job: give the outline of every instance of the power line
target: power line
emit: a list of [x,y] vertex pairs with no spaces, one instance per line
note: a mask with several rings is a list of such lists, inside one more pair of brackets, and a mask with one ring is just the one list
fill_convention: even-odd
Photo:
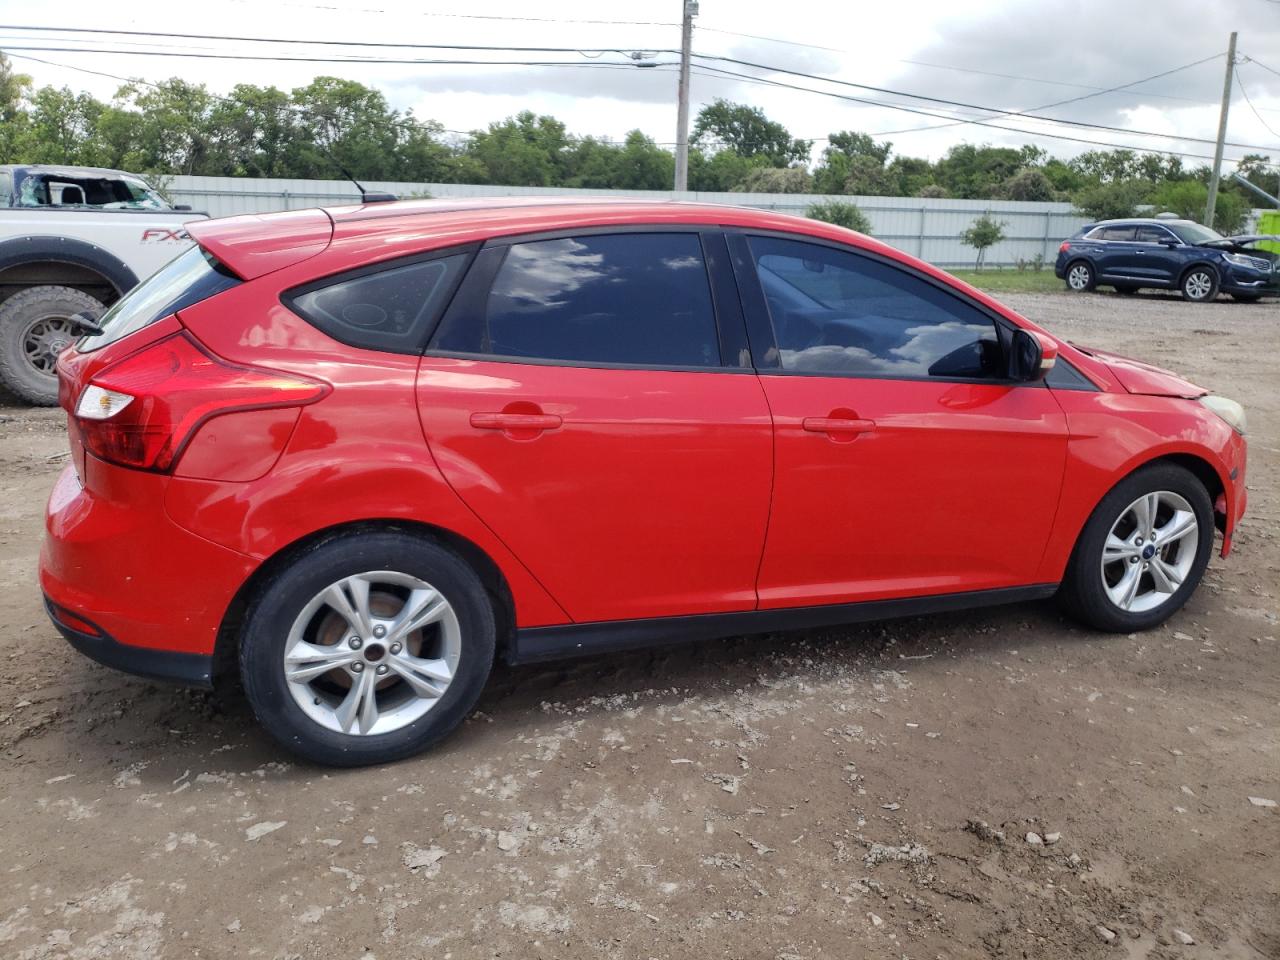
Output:
[[1234,70],[1235,77],[1240,90],[1247,104],[1265,129],[1274,136],[1280,139],[1280,134],[1270,126],[1254,104],[1247,91],[1240,76],[1238,65]]
[[[717,68],[704,66],[703,70],[710,70],[720,74],[778,87],[825,96],[846,101],[942,119],[954,119],[945,115],[919,108],[869,99],[830,91],[825,91],[738,73]],[[1165,149],[1138,146],[1070,136],[1040,131],[1031,131],[973,119],[973,125],[1015,133],[1025,137],[1038,137],[1153,154],[1176,156],[1193,159],[1210,160],[1210,156]],[[1168,136],[1172,140],[1181,139],[1175,136]]]
[[[44,33],[65,33],[206,40],[246,43],[296,44],[301,45],[380,48],[539,53],[628,53],[630,49],[610,47],[568,47],[441,44],[401,43],[373,41],[331,40],[284,38],[110,29],[0,24],[0,30],[34,31]],[[674,54],[679,51],[667,49],[653,51],[657,53]],[[48,42],[60,42],[62,38],[36,38]]]
[[[1021,118],[1109,132],[1199,143],[1214,144],[1216,140],[1187,136],[1173,136],[1161,132],[1137,130],[1110,125],[1071,120],[991,107],[853,82],[823,77],[794,70],[717,55],[694,54],[698,59],[725,62],[773,73],[779,73],[804,79],[938,104],[1005,116]],[[1215,55],[1155,76],[1162,76],[1218,59],[1222,54]],[[1267,149],[1258,145],[1230,142],[1226,145],[1248,149]]]

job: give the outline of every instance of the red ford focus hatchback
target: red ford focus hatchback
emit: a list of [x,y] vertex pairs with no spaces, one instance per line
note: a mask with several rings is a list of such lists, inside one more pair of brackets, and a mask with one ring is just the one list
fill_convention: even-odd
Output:
[[671,203],[504,200],[378,204],[191,223],[196,245],[115,305],[57,364],[74,457],[50,497],[40,579],[52,621],[77,649],[114,668],[201,685],[237,669],[258,719],[275,738],[307,758],[344,766],[387,761],[420,750],[451,731],[473,706],[498,655],[517,663],[682,639],[831,624],[1059,595],[1078,618],[1102,630],[1131,631],[1159,624],[1185,603],[1204,573],[1218,528],[1224,557],[1246,502],[1244,416],[1239,405],[1139,362],[1073,347],[941,271],[871,239],[826,224],[757,211]]

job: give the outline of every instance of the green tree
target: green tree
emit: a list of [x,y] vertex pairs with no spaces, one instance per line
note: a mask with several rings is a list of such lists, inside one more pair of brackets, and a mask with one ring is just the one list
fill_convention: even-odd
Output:
[[860,193],[882,193],[891,180],[884,170],[893,146],[888,142],[877,142],[867,134],[851,131],[840,131],[832,134],[814,173],[814,192],[823,194]]
[[787,194],[806,193],[810,192],[812,177],[803,167],[776,168],[772,167],[759,167],[751,170],[743,180],[732,189],[738,192]]
[[[1197,181],[1186,180],[1166,183],[1157,188],[1150,201],[1159,211],[1176,213],[1180,217],[1198,222],[1202,222],[1207,206],[1207,186]],[[1233,234],[1242,229],[1248,216],[1249,202],[1233,189],[1224,189],[1219,192],[1215,206],[1214,229],[1224,234]]]
[[936,182],[945,188],[950,196],[962,198],[988,198],[996,196],[1000,185],[1018,172],[1025,164],[1024,153],[1015,149],[983,145],[961,144],[954,147],[937,163],[935,171]]
[[987,249],[1005,238],[1004,228],[1007,224],[1003,221],[996,221],[988,214],[984,214],[974,220],[970,227],[961,233],[960,238],[965,245],[973,247],[977,251],[975,270],[981,270],[984,262]]
[[31,76],[15,72],[11,63],[0,51],[0,163],[17,161],[22,158],[18,155],[18,141],[26,126],[27,115],[23,108],[23,104],[31,85]]
[[1080,214],[1092,220],[1116,219],[1134,216],[1138,206],[1146,201],[1150,192],[1149,186],[1138,181],[1126,181],[1099,183],[1077,192],[1073,200],[1075,207]]
[[833,224],[868,235],[871,233],[871,224],[869,219],[857,205],[851,202],[831,201],[809,205],[805,212],[805,217]]
[[295,175],[289,160],[292,146],[302,135],[299,112],[294,109],[289,94],[274,87],[260,87],[249,84],[237,84],[227,97],[216,102],[211,109],[209,126],[212,132],[208,170],[213,175],[261,177],[289,177]]
[[763,156],[745,157],[730,149],[723,149],[713,152],[691,147],[689,155],[689,188],[696,191],[723,192],[732,191],[736,185],[744,181],[752,169],[771,165]]
[[538,116],[530,111],[524,111],[501,122],[491,123],[486,131],[475,132],[466,146],[466,154],[478,162],[484,183],[525,186],[549,186],[563,183],[567,167],[569,142],[564,124],[550,116]]
[[771,166],[783,167],[808,161],[810,146],[808,141],[793,138],[784,125],[768,118],[761,109],[720,99],[702,108],[697,117],[690,141],[691,145],[713,149],[729,149],[741,157],[749,159],[761,157]]
[[1017,201],[1051,201],[1056,199],[1056,192],[1051,181],[1042,170],[1035,168],[1024,168],[1003,182],[997,190],[1001,198]]
[[[125,120],[129,146],[125,153],[131,167],[141,172],[163,171],[184,174],[202,174],[207,171],[214,134],[210,121],[214,99],[202,84],[193,84],[181,79],[173,78],[151,86],[128,84],[117,92],[118,109],[128,114],[128,118],[112,115],[116,136],[121,136],[120,120]],[[122,145],[117,141],[115,150]]]
[[25,123],[16,138],[20,158],[26,162],[77,165],[102,165],[108,160],[98,136],[98,125],[106,106],[88,94],[75,94],[68,88],[44,86],[31,95]]

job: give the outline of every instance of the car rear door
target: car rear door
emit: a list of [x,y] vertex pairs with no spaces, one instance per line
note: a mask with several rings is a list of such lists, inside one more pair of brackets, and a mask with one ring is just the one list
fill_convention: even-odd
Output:
[[1125,278],[1130,277],[1135,259],[1134,255],[1136,228],[1131,224],[1116,224],[1103,227],[1093,233],[1093,239],[1098,240],[1099,250],[1095,259],[1096,273],[1099,279],[1120,277]]
[[479,253],[421,363],[416,396],[429,447],[449,483],[577,622],[748,610],[756,607],[755,580],[764,541],[772,476],[772,427],[764,394],[743,347],[745,336],[723,236],[719,232],[665,227],[660,230],[621,229],[491,242]]
[[1003,345],[1012,331],[986,310],[940,284],[890,261],[846,247],[775,235],[731,237],[753,351],[775,423],[775,476],[769,532],[757,586],[761,608],[813,605],[1032,585],[1055,516],[1065,461],[1068,426],[1061,408],[1045,385],[1013,383],[1001,377]]

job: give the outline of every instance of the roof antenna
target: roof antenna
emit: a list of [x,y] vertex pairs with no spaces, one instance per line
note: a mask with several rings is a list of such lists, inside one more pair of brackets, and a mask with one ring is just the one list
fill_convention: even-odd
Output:
[[339,170],[359,191],[364,204],[391,202],[395,202],[400,199],[394,194],[386,192],[368,191],[328,150],[322,147],[327,157]]

